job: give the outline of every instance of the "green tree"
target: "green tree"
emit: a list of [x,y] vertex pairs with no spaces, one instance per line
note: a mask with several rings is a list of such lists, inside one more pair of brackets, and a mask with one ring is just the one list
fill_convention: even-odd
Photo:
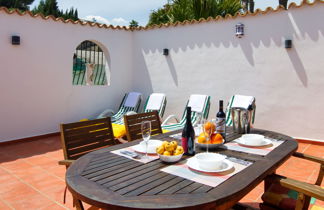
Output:
[[33,3],[35,1],[33,0],[0,0],[0,7],[6,7],[10,9],[15,9],[15,8],[20,10],[22,11],[29,10],[29,5]]
[[172,22],[172,20],[170,12],[171,6],[170,4],[167,4],[162,7],[164,8],[161,8],[155,11],[152,11],[151,15],[150,13],[149,21],[147,25],[160,24],[171,22]]
[[233,15],[237,13],[242,8],[240,0],[172,0],[167,3],[164,7],[152,12],[149,20],[148,25],[167,23],[173,23],[177,21],[191,20],[196,19],[194,20],[198,20],[201,18],[215,17],[219,15],[224,17],[227,13]]
[[71,6],[70,10],[66,10],[64,13],[63,10],[59,10],[58,5],[56,0],[41,0],[38,6],[33,9],[32,11],[34,14],[39,13],[43,14],[45,16],[52,15],[55,17],[63,17],[61,18],[67,19],[78,20],[78,11],[72,7]]
[[129,27],[134,28],[134,27],[138,27],[139,25],[137,21],[133,20],[131,20],[129,24]]
[[38,6],[33,9],[32,12],[35,13],[40,13],[44,15],[44,16],[53,15],[55,17],[60,17],[58,16],[62,15],[60,10],[59,9],[57,5],[57,1],[55,0],[41,0]]

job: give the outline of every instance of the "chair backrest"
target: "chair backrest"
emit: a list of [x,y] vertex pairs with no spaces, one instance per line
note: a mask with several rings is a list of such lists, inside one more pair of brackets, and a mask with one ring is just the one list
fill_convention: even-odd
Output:
[[[111,121],[116,124],[123,124],[123,116],[128,112],[138,112],[142,99],[142,95],[141,93],[133,92],[128,92],[130,93],[126,93],[119,108],[118,112],[111,117],[112,118]],[[130,105],[132,106],[129,106]]]
[[253,111],[252,112],[252,123],[254,123],[255,119],[255,114],[256,108],[255,97],[251,96],[233,95],[235,96],[232,96],[228,103],[226,110],[226,124],[227,126],[231,126],[233,125],[232,118],[230,110],[232,107],[237,106],[234,104],[240,104],[245,107],[241,107],[243,108],[248,108],[248,106],[252,106]]
[[141,123],[144,121],[151,121],[151,136],[159,134],[163,133],[162,132],[161,124],[158,112],[156,111],[152,111],[154,112],[149,112],[131,115],[125,115],[124,118],[124,122],[126,129],[127,140],[130,141],[136,140],[142,138],[141,127]]
[[86,121],[64,124],[60,125],[61,138],[64,156],[65,160],[74,160],[92,151],[112,145],[116,144],[115,143],[111,122],[110,118],[101,118],[103,119],[98,119]]
[[[202,107],[201,111],[198,112],[194,110],[192,110],[192,114],[191,119],[193,124],[194,124],[197,122],[199,114],[200,115],[205,119],[207,119],[209,114],[210,106],[210,96],[206,95],[191,95],[188,101],[187,102],[186,107],[188,106],[190,106],[192,104],[190,100],[190,99],[194,98],[191,96],[203,96],[201,97],[205,99],[200,101],[200,102],[202,104],[198,105]],[[186,108],[185,109],[183,113],[181,121],[186,120]]]
[[147,99],[144,105],[144,112],[151,112],[157,110],[161,118],[162,117],[163,117],[165,110],[166,104],[167,102],[165,94],[161,93],[152,93]]
[[139,107],[142,99],[142,94],[137,92],[128,92],[123,99],[122,104],[123,107],[126,107],[130,109],[127,111],[133,111],[138,112]]

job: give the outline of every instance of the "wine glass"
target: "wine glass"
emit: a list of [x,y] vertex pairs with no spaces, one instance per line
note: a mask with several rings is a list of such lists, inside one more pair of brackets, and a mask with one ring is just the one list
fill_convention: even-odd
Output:
[[213,120],[207,121],[209,120],[204,120],[204,122],[202,124],[202,131],[204,132],[204,136],[205,136],[207,142],[206,143],[206,150],[207,154],[209,152],[208,147],[211,139],[211,135],[212,135],[215,129],[215,121]]
[[201,135],[199,134],[202,133],[203,129],[202,131],[202,126],[204,123],[204,119],[202,113],[197,113],[197,123],[195,127],[195,135],[197,136]]
[[151,132],[151,122],[149,121],[143,121],[141,124],[141,130],[144,143],[145,141],[146,147],[145,154],[145,158],[148,158],[147,150],[148,148],[148,142],[150,138]]

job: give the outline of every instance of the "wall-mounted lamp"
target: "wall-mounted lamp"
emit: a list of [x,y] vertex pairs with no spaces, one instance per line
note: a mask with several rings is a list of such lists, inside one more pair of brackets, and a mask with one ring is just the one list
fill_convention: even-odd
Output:
[[11,41],[12,45],[20,45],[20,36],[13,35],[12,37],[11,35]]
[[238,24],[236,24],[236,35],[239,39],[240,38],[244,35],[244,24],[240,23]]
[[169,54],[169,49],[165,49],[167,48],[163,49],[163,55],[168,56]]
[[290,49],[288,48],[292,48],[292,40],[285,40],[285,48]]

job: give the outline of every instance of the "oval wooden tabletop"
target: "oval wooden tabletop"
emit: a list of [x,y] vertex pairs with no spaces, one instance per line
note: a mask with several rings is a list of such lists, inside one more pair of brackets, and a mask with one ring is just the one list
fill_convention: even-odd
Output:
[[[110,151],[137,144],[140,141],[136,141],[107,148],[95,151],[81,157],[67,170],[66,176],[66,180],[68,188],[75,197],[90,204],[102,208],[119,209],[208,209],[217,207],[217,209],[227,209],[236,203],[263,180],[267,175],[271,174],[297,150],[298,145],[296,141],[290,137],[282,134],[264,130],[254,129],[251,133],[258,133],[275,139],[284,140],[282,144],[265,156],[256,155],[222,149],[216,149],[217,152],[241,159],[247,160],[253,162],[253,164],[230,178],[215,188],[160,171],[161,168],[169,165],[157,160],[145,164],[111,153]],[[167,140],[174,140],[169,137],[172,133],[168,133],[153,137],[156,139]],[[227,138],[227,142],[233,140],[240,136],[230,132]]]

